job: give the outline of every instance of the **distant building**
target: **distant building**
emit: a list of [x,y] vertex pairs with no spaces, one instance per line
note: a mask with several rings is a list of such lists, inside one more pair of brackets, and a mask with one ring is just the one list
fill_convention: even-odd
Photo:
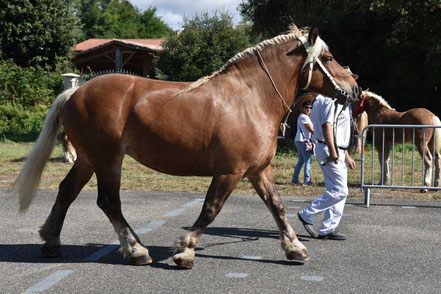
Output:
[[152,71],[152,62],[153,58],[161,49],[161,43],[166,39],[90,39],[76,45],[74,55],[72,62],[76,68],[86,73],[90,71],[94,72],[111,71],[118,72],[129,71],[141,76],[145,77],[154,75]]

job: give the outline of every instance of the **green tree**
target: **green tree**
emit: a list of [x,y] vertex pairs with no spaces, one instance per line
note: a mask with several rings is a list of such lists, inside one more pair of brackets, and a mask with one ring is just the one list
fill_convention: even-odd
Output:
[[205,75],[210,74],[221,67],[228,59],[249,46],[249,37],[245,26],[234,26],[232,18],[227,12],[215,11],[211,17],[208,13],[203,13],[192,18],[184,18],[183,31],[179,34],[173,34],[169,36],[167,41],[162,44],[163,49],[158,56],[156,60],[155,65],[159,73],[167,75],[171,80],[188,81],[193,81]]
[[72,0],[10,0],[8,1],[0,1],[0,46],[2,53],[1,58],[6,59],[11,58],[18,65],[22,66],[49,65],[53,68],[57,61],[57,56],[67,56],[72,48],[78,41],[81,35],[81,29],[79,21],[74,12]]
[[353,71],[360,75],[359,84],[383,96],[398,110],[405,110],[415,107],[426,107],[441,116],[441,106],[438,102],[435,107],[433,102],[439,99],[441,84],[441,17],[441,0],[301,0],[293,1],[271,0],[245,0],[240,7],[241,13],[253,24],[252,31],[254,37],[269,37],[285,31],[289,24],[294,22],[299,26],[317,26],[322,36],[340,62],[351,67]]
[[96,38],[150,38],[165,37],[171,30],[159,17],[155,16],[156,8],[150,7],[146,11],[142,12],[126,0],[77,0],[77,6],[78,14],[83,25],[83,39]]

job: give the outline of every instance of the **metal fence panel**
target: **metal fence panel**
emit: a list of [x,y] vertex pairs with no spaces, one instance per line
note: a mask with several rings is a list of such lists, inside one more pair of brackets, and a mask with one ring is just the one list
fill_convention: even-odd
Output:
[[[441,187],[435,187],[435,164],[436,160],[435,151],[435,138],[433,138],[433,146],[427,145],[432,154],[431,165],[430,185],[425,185],[425,171],[424,158],[421,158],[421,182],[418,181],[419,177],[415,178],[418,156],[415,156],[415,130],[419,129],[423,129],[423,145],[425,141],[425,129],[430,128],[434,129],[441,128],[441,126],[429,125],[402,125],[380,124],[373,124],[365,127],[362,132],[362,142],[361,169],[361,191],[365,193],[365,205],[369,208],[370,200],[370,190],[376,188],[380,188],[418,189],[423,189],[440,190]],[[392,129],[391,148],[392,162],[391,166],[389,183],[384,183],[384,176],[388,171],[389,163],[385,164],[381,164],[379,180],[375,185],[375,171],[377,171],[375,164],[375,149],[376,132],[381,132],[381,152],[382,162],[385,162],[385,132],[386,129]],[[405,160],[405,141],[406,129],[412,129],[412,148],[410,164],[411,174],[410,183],[406,183],[405,179],[406,167],[406,163],[410,163]],[[371,161],[371,167],[367,166],[365,150],[366,140],[366,133],[369,129],[372,135]],[[401,165],[396,172],[395,167],[396,163],[395,158],[396,154],[395,147],[397,144],[401,145]],[[396,129],[402,129],[402,142],[396,143]],[[399,170],[400,173],[401,183],[396,183],[394,178]],[[367,182],[366,177],[367,173],[371,175],[370,183]]]

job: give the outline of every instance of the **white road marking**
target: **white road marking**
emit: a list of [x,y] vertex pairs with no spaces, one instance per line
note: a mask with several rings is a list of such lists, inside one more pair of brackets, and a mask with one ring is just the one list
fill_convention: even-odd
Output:
[[52,286],[65,277],[73,272],[72,270],[59,270],[57,271],[46,278],[38,282],[26,290],[27,292],[34,293],[42,292],[46,290],[50,287]]
[[300,277],[302,280],[311,281],[323,281],[324,279],[324,277],[318,276],[302,276]]
[[250,260],[260,260],[263,258],[260,256],[244,256],[241,258],[245,259]]
[[229,273],[225,275],[228,278],[247,278],[248,276],[248,274],[246,273]]

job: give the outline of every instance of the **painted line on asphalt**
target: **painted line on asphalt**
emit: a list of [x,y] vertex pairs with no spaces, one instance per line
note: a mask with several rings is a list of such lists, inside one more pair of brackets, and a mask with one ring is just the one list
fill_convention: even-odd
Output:
[[260,256],[244,256],[241,258],[248,260],[262,260],[262,257]]
[[401,206],[401,208],[411,209],[416,208],[416,206]]
[[228,278],[247,278],[248,276],[248,274],[246,273],[229,273],[225,275]]
[[57,271],[46,278],[38,282],[26,290],[26,292],[35,293],[42,292],[46,290],[50,287],[52,286],[65,277],[73,272],[72,270],[59,270]]
[[323,281],[324,279],[324,277],[318,276],[302,276],[300,277],[302,280],[309,281]]
[[156,220],[154,221],[153,221],[146,226],[138,229],[136,230],[135,231],[136,234],[144,234],[149,232],[159,227],[165,223],[165,221],[161,220]]

